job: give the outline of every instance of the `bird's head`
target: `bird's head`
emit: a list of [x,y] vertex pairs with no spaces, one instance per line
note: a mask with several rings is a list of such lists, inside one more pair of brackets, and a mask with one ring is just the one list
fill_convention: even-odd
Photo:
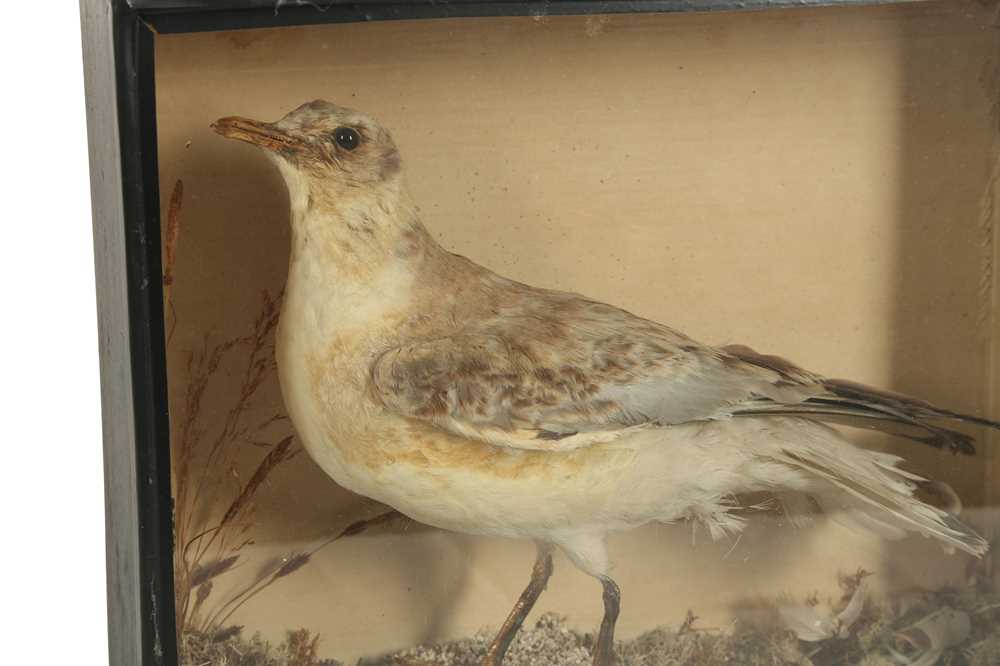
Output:
[[325,193],[335,198],[350,197],[352,193],[369,193],[384,186],[394,184],[400,172],[399,152],[389,132],[367,115],[323,100],[315,100],[298,107],[276,122],[264,122],[235,116],[222,118],[211,125],[222,136],[247,142],[264,149],[277,163],[290,189],[312,194]]

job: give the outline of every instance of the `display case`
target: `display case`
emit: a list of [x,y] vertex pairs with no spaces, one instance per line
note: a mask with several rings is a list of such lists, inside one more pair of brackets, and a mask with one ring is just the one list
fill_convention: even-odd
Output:
[[[526,664],[1000,664],[1000,599],[989,546],[997,531],[997,437],[987,421],[1000,418],[997,303],[1000,45],[996,2],[548,1],[295,2],[266,0],[82,0],[98,281],[108,516],[108,572],[113,665]],[[527,613],[505,656],[494,638],[517,599]],[[306,225],[309,215],[339,219],[351,233]],[[610,560],[580,543],[598,531]],[[384,233],[380,215],[404,230]]]

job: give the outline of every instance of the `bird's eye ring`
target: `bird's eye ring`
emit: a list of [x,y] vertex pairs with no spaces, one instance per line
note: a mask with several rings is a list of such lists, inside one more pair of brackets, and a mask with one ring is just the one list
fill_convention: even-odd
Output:
[[361,142],[361,138],[359,133],[355,129],[347,127],[340,127],[334,130],[334,139],[338,146],[346,150],[354,150]]

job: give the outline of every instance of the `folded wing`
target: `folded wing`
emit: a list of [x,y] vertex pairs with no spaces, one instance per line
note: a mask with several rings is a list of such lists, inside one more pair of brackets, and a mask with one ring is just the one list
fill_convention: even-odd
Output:
[[716,348],[702,345],[669,328],[606,305],[555,292],[542,292],[554,300],[548,308],[500,313],[493,319],[468,326],[453,336],[411,342],[385,351],[370,369],[375,392],[390,410],[449,431],[495,444],[533,449],[560,450],[613,440],[629,430],[727,418],[799,415],[817,420],[836,421],[882,430],[965,454],[974,452],[971,437],[938,424],[942,421],[967,421],[998,428],[998,423],[937,408],[928,403],[841,380],[827,380],[777,357],[761,355],[743,346]]

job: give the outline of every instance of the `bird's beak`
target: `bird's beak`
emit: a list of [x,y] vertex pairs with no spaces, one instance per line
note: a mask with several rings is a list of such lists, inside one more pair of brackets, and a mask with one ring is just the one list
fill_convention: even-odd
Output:
[[212,129],[224,137],[244,141],[274,151],[301,151],[304,147],[303,142],[280,129],[273,124],[233,116],[219,119],[211,125]]

